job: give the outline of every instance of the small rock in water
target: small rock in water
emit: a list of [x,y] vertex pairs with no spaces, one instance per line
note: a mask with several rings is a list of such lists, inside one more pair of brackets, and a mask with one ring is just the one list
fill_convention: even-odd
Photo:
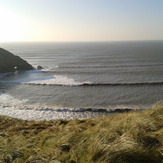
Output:
[[37,70],[45,69],[42,67],[42,66],[37,66]]

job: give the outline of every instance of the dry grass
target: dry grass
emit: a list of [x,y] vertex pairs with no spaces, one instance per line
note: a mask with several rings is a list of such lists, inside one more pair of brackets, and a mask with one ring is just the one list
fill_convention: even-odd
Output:
[[105,118],[98,118],[83,120],[71,120],[69,121],[65,120],[43,121],[39,122],[33,121],[25,121],[2,116],[0,116],[0,162],[5,163],[57,163],[130,163],[148,163],[163,162],[163,105],[157,105],[146,111],[138,113],[133,112],[133,113],[118,114]]

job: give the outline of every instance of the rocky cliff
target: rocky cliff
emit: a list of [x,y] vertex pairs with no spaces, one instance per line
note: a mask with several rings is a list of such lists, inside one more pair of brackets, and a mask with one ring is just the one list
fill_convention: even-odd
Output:
[[8,51],[4,49],[0,48],[0,73],[13,72],[16,70],[30,70],[34,69],[31,65],[24,60],[17,56],[16,56]]

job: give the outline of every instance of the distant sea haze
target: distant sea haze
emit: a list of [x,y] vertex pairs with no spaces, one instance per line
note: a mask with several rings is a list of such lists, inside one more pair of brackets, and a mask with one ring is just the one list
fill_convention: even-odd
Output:
[[[108,115],[115,109],[143,109],[159,101],[163,101],[163,41],[133,41],[131,42],[107,42],[55,43],[4,43],[0,46],[26,60],[31,64],[36,67],[39,65],[45,68],[42,70],[36,70],[4,74],[0,74],[0,114],[7,115],[24,119],[36,119],[40,120],[45,119],[54,119],[65,118],[69,119],[74,118],[87,118],[102,115]],[[103,112],[105,109],[105,113],[98,112],[100,108]]]

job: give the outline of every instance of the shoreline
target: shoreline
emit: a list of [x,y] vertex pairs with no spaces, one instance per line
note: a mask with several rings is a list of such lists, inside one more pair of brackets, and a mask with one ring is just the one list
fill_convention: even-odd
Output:
[[78,119],[85,119],[103,117],[108,117],[115,114],[120,113],[139,112],[146,110],[146,108],[139,108],[135,106],[130,107],[124,106],[104,108],[63,108],[37,107],[35,108],[31,106],[22,105],[18,106],[3,105],[1,106],[0,107],[0,116],[8,116],[12,118],[15,118],[23,120],[28,120],[33,121],[31,120],[39,121],[48,120],[46,121],[52,120],[56,120],[63,119],[67,120]]

